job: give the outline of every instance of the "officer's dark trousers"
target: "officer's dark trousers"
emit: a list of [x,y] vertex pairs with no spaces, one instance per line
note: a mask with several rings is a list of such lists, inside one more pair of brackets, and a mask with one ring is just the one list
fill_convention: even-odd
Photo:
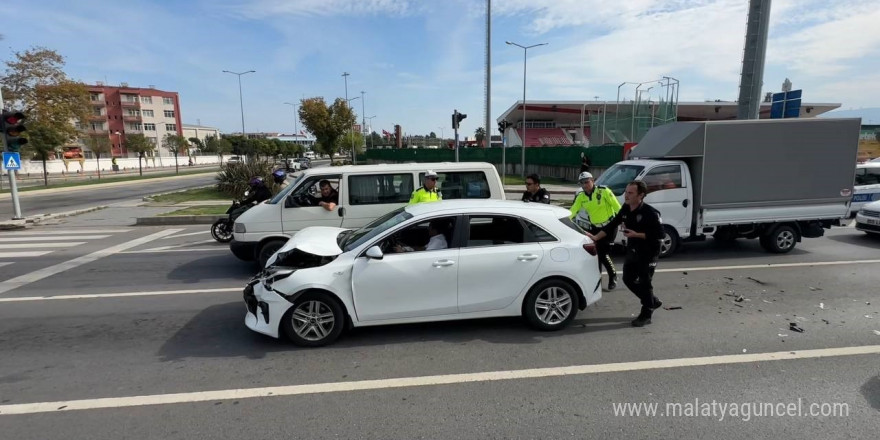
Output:
[[652,279],[656,266],[656,257],[646,257],[638,255],[634,250],[628,248],[626,261],[624,263],[622,280],[627,287],[639,298],[642,306],[642,314],[646,313],[650,316],[652,307],[658,299],[654,295],[652,283]]
[[[610,252],[611,246],[615,239],[616,238],[617,230],[615,229],[612,234],[607,236],[596,243],[597,254],[600,274],[601,274],[603,265],[609,275],[609,279],[612,279],[616,277],[616,270],[610,256]],[[591,227],[589,232],[594,235],[603,229]]]

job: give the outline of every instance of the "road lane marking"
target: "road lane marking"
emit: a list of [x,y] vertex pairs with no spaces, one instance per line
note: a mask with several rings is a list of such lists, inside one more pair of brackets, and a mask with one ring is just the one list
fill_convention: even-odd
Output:
[[863,264],[875,264],[880,263],[880,259],[872,259],[868,260],[831,261],[819,262],[783,263],[773,263],[746,265],[742,265],[720,266],[672,268],[657,269],[656,272],[701,271],[730,270],[748,269],[775,268],[803,267],[818,266],[850,265]]
[[0,249],[28,249],[49,248],[68,247],[72,247],[82,245],[87,242],[60,242],[58,243],[14,243],[10,244],[0,243]]
[[57,235],[58,236],[38,237],[30,236],[4,237],[0,238],[0,242],[34,242],[60,240],[89,240],[108,238],[111,235],[71,235],[67,236]]
[[[143,253],[158,252],[167,251],[173,249],[183,248],[189,246],[208,243],[214,243],[216,240],[210,239],[193,242],[173,245],[164,246],[153,248],[146,249],[135,251],[128,251],[124,253]],[[225,246],[221,246],[223,247],[211,248],[212,250],[217,249],[221,249],[225,250],[228,248]]]
[[123,233],[131,231],[131,229],[80,229],[70,228],[72,229],[58,230],[34,230],[24,231],[4,232],[4,236],[26,236],[33,235],[37,236],[54,235],[64,235],[87,234],[100,234]]
[[440,375],[296,385],[137,396],[88,399],[63,401],[0,405],[0,415],[15,415],[82,410],[161,405],[268,397],[305,395],[372,390],[397,389],[402,388],[542,378],[674,368],[738,364],[773,361],[808,359],[873,354],[880,354],[880,345],[847,347],[764,353],[727,355],[572,366]]
[[64,262],[35,271],[24,275],[0,282],[0,294],[74,268],[123,251],[181,231],[183,229],[169,229],[161,231],[120,244],[113,246]]
[[54,251],[35,251],[13,252],[0,252],[0,258],[17,258],[36,257],[48,254]]
[[210,293],[242,292],[246,283],[243,282],[241,287],[227,288],[197,289],[157,291],[132,292],[95,294],[65,295],[51,296],[27,297],[20,297],[0,298],[0,303],[9,302],[25,302],[36,301],[59,300],[86,299],[123,298],[130,297],[153,296]]
[[182,249],[159,249],[161,248],[143,250],[122,252],[119,254],[133,254],[156,253],[184,252],[194,252],[217,251],[221,251],[228,252],[228,248],[220,247],[215,247],[213,248],[204,248]]
[[0,262],[0,267],[3,267],[4,266],[13,264],[13,262]]
[[210,231],[209,230],[205,230],[203,231],[195,232],[164,237],[161,239],[164,240],[178,238],[188,236],[206,234],[210,233]]

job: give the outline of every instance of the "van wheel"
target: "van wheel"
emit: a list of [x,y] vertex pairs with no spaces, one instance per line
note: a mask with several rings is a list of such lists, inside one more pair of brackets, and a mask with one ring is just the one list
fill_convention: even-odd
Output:
[[792,227],[788,225],[781,225],[772,230],[769,234],[761,237],[760,242],[763,248],[769,252],[778,254],[787,253],[794,249],[797,241],[799,237],[797,231]]
[[664,234],[662,238],[661,243],[659,258],[664,258],[674,253],[677,248],[679,244],[679,237],[676,231],[672,227],[667,225],[663,225],[663,230]]
[[270,240],[263,244],[259,252],[258,256],[258,260],[261,270],[264,269],[269,258],[283,246],[284,242],[280,240]]

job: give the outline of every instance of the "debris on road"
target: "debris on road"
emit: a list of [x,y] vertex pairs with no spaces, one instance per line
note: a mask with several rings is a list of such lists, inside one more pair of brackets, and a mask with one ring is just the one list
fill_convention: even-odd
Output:
[[804,333],[805,330],[798,326],[798,324],[794,322],[790,322],[789,328],[792,332],[793,331],[800,333]]
[[665,310],[680,310],[683,308],[680,306],[674,306],[670,307],[664,307]]
[[830,321],[826,320],[827,319],[822,319],[822,321],[828,325],[830,325]]
[[810,286],[809,289],[812,291],[820,291],[823,289],[819,288]]
[[821,303],[819,303],[819,308],[824,310],[825,308],[824,303],[819,302]]
[[789,335],[780,333],[777,335],[780,337],[786,337]]
[[766,285],[766,283],[762,281],[752,277],[748,277],[746,278],[757,283],[761,285]]
[[743,302],[745,300],[744,296],[741,295],[739,296],[734,300],[737,302]]
[[684,270],[683,275],[688,275],[688,273],[689,272],[685,271]]
[[880,336],[880,330],[873,330],[874,334]]

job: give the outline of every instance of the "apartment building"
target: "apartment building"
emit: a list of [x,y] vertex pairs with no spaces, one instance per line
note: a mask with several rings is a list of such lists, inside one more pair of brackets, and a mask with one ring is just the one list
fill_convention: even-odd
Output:
[[88,122],[80,124],[79,128],[93,136],[108,135],[112,145],[112,156],[117,157],[136,157],[136,153],[130,152],[125,148],[127,135],[142,134],[157,146],[154,155],[168,156],[173,154],[162,146],[162,140],[167,133],[183,135],[178,93],[159,90],[152,86],[145,88],[129,87],[127,83],[122,83],[118,86],[108,86],[100,82],[88,87],[92,109]]

